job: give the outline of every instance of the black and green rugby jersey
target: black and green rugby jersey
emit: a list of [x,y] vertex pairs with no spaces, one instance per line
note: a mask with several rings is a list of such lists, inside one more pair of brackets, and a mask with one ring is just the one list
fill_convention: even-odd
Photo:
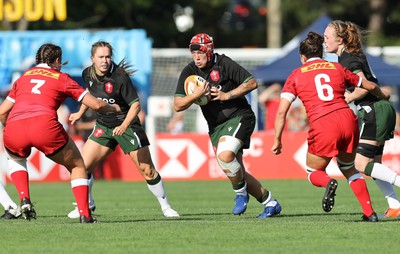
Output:
[[[366,58],[365,55],[360,56],[356,56],[345,51],[343,51],[341,55],[338,58],[338,62],[349,70],[357,74],[357,73],[362,71],[367,79],[367,80],[377,83],[375,84],[379,84],[377,79],[370,67]],[[380,100],[369,92],[365,97],[355,101],[354,103],[357,105],[364,106],[370,105],[375,102]],[[354,86],[349,89],[351,92],[354,90]]]
[[[90,76],[90,67],[86,68],[82,73],[82,76],[87,88],[93,96],[111,104],[119,104],[122,113],[114,114],[115,113],[107,114],[96,112],[97,116],[97,122],[109,128],[113,128],[120,125],[125,118],[132,104],[137,101],[139,101],[139,97],[135,88],[128,74],[123,69],[119,67],[112,61],[109,72],[103,76],[97,76],[99,81],[93,80]],[[132,121],[132,125],[137,124],[141,125],[138,116]]]
[[[193,61],[184,67],[178,80],[175,96],[180,97],[186,96],[184,88],[184,83],[187,77],[191,75],[199,75],[208,81],[211,86],[215,86],[220,90],[226,93],[253,78],[253,76],[244,68],[227,56],[214,53],[211,67],[201,69],[197,67]],[[254,114],[245,96],[226,101],[212,101],[201,107],[201,109],[211,131],[217,126],[236,116],[241,116],[245,114]]]

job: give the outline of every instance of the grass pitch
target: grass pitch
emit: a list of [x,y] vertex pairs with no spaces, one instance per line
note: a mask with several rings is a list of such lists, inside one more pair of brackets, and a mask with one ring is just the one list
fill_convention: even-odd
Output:
[[[0,253],[165,253],[331,253],[398,253],[398,234],[400,219],[383,219],[377,223],[369,223],[361,222],[361,208],[345,180],[339,180],[335,208],[329,213],[323,212],[321,205],[324,189],[314,187],[305,180],[272,180],[262,182],[282,205],[281,215],[275,218],[263,219],[255,218],[264,208],[252,197],[246,213],[240,216],[233,216],[231,212],[233,205],[234,194],[228,181],[215,181],[165,182],[169,201],[180,214],[180,218],[164,218],[158,203],[144,182],[95,181],[94,192],[97,208],[94,214],[100,224],[79,224],[76,219],[70,219],[66,216],[72,209],[73,198],[69,183],[31,184],[31,199],[35,204],[38,220],[26,221],[22,219],[9,221],[0,220]],[[387,208],[386,201],[371,179],[367,181],[374,207],[378,214],[382,214]],[[14,185],[7,185],[7,189],[14,200],[18,200]]]

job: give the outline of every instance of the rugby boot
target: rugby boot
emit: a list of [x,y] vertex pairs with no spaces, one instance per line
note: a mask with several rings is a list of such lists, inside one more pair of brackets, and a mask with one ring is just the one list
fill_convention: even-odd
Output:
[[400,208],[388,208],[384,214],[384,217],[389,218],[400,218]]
[[236,195],[235,200],[234,198],[235,204],[232,213],[235,215],[240,215],[242,214],[246,211],[248,202],[249,202],[249,196],[248,194],[246,195]]
[[8,220],[12,219],[16,219],[20,218],[22,214],[21,211],[20,207],[18,207],[15,209],[10,206],[7,211],[6,209],[5,212],[1,217],[1,219],[5,219]]
[[264,209],[263,213],[262,213],[257,217],[260,218],[267,218],[275,216],[280,214],[281,210],[282,210],[281,205],[277,202],[279,201],[275,200],[276,203],[272,206],[266,206]]
[[31,202],[28,198],[24,197],[21,202],[21,209],[22,217],[27,220],[36,219],[36,213]]
[[335,198],[335,194],[338,184],[336,180],[335,179],[331,179],[328,184],[322,201],[322,207],[325,212],[329,212],[333,209],[335,201],[334,198]]
[[88,218],[84,215],[81,215],[80,218],[79,222],[82,223],[99,223],[96,219],[91,216],[92,217]]

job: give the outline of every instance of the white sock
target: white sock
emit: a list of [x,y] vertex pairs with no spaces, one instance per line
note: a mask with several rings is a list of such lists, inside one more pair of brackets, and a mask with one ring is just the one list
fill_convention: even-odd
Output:
[[94,182],[94,177],[92,172],[91,175],[89,179],[88,180],[88,187],[89,187],[88,191],[89,195],[88,196],[89,202],[89,206],[91,206],[95,204],[94,199],[92,193],[92,189]]
[[170,205],[167,198],[166,193],[162,179],[159,179],[161,180],[157,183],[153,185],[147,184],[147,185],[149,189],[157,199],[160,205],[162,210],[164,210],[171,207],[170,206]]
[[247,194],[247,189],[246,191],[247,187],[247,182],[245,182],[245,184],[241,189],[235,190],[234,190],[237,195],[241,195],[246,196]]
[[385,196],[385,197],[387,200],[390,209],[391,208],[396,208],[394,209],[400,208],[400,203],[395,192],[393,185],[385,181],[383,181],[378,179],[374,179],[374,180],[376,184]]
[[269,190],[269,195],[267,199],[263,202],[262,203],[265,207],[270,206],[275,206],[277,203],[275,199],[272,199],[272,194]]
[[16,209],[18,207],[17,204],[15,204],[6,191],[3,185],[0,182],[0,202],[2,206],[3,206],[5,210],[8,210],[10,206],[11,207],[14,209]]
[[382,164],[378,163],[374,163],[371,173],[371,177],[387,182],[398,187],[400,187],[400,177],[393,171],[387,167]]

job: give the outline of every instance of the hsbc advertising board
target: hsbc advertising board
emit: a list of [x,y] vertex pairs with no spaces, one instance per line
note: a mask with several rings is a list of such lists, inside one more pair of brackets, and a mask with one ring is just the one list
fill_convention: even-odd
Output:
[[[215,158],[215,154],[207,134],[165,134],[157,134],[156,150],[157,168],[164,180],[217,180],[226,179]],[[307,179],[305,160],[307,149],[307,132],[288,132],[283,134],[283,153],[277,156],[270,151],[273,142],[273,133],[257,132],[252,135],[251,147],[244,152],[244,162],[248,171],[258,179]],[[54,163],[37,150],[33,150],[31,155],[28,159],[28,168],[30,175],[30,180],[38,182],[69,181],[69,173],[65,168]],[[119,148],[103,162],[103,176],[105,180],[118,179],[125,181],[145,181],[134,165],[129,156],[125,156]],[[400,136],[396,135],[395,138],[386,143],[383,158],[383,164],[400,174]],[[342,177],[336,165],[336,161],[332,160],[327,169],[328,174],[337,177]],[[3,177],[6,181],[10,181],[7,172],[6,155],[1,151],[1,165]],[[81,140],[75,139],[76,143],[81,144]]]

